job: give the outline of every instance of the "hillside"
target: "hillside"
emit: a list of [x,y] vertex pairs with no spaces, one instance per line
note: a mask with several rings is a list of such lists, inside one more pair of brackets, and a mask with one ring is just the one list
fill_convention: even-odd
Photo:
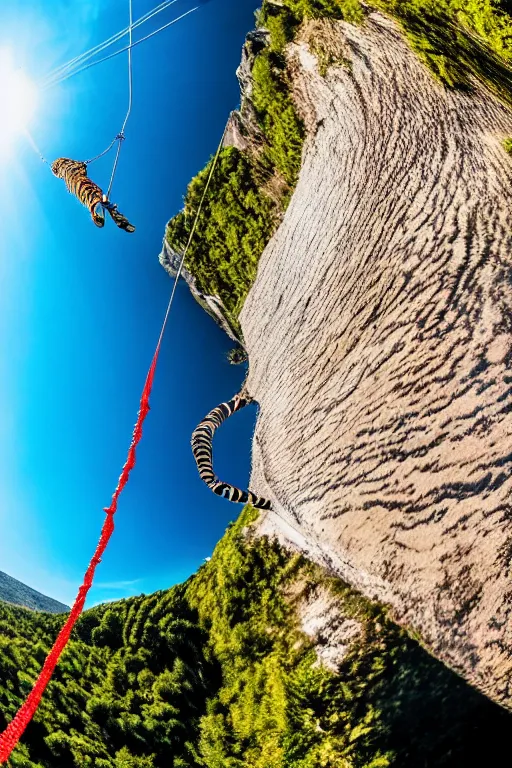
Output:
[[[497,764],[506,752],[511,715],[477,693],[389,621],[383,610],[269,539],[254,537],[255,512],[248,507],[219,543],[210,562],[186,583],[168,590],[98,607],[84,613],[36,715],[10,761],[12,768],[186,768],[243,768],[314,768],[318,766],[368,768]],[[32,682],[59,628],[61,619],[0,604],[0,728],[13,713]]]
[[[392,608],[394,618],[417,633],[433,653],[502,705],[512,708],[512,642],[509,600],[510,564],[510,365],[512,296],[510,290],[512,85],[510,4],[480,0],[378,0],[370,4],[339,0],[285,0],[264,3],[259,19],[264,29],[247,40],[240,77],[243,89],[242,111],[233,118],[219,192],[224,195],[222,216],[213,197],[187,268],[214,293],[218,293],[238,323],[249,361],[248,392],[260,406],[253,447],[252,489],[271,499],[276,513],[264,526],[334,570],[355,587]],[[168,224],[169,241],[186,228],[204,179],[203,171],[190,185],[185,211]]]
[[51,613],[64,613],[69,611],[69,607],[51,598],[44,595],[13,578],[7,574],[0,571],[0,601],[4,601],[18,606],[22,606],[33,610]]

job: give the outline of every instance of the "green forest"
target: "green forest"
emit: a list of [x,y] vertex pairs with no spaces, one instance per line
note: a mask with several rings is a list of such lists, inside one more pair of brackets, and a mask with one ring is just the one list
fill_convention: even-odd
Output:
[[[170,589],[93,608],[81,617],[36,715],[10,760],[11,768],[197,768],[382,768],[386,766],[435,766],[498,765],[500,755],[508,753],[508,730],[512,716],[475,691],[391,622],[384,611],[300,557],[284,551],[277,543],[251,535],[257,512],[248,506],[219,542],[212,557],[188,582]],[[64,618],[0,604],[0,728],[4,727],[28,692]],[[301,631],[297,608],[320,588],[333,595],[341,615],[358,622],[362,629],[335,674],[318,665],[313,645]]]
[[[10,768],[361,768],[498,765],[509,752],[508,731],[512,716],[485,698],[428,654],[418,641],[393,623],[384,607],[373,604],[299,556],[284,551],[277,543],[251,535],[257,513],[248,506],[218,544],[210,561],[185,583],[162,591],[92,608],[81,617],[36,715],[11,758]],[[306,134],[291,97],[285,49],[310,19],[332,18],[363,25],[370,7],[355,0],[264,0],[256,22],[269,32],[269,44],[254,50],[252,104],[242,104],[242,117],[250,112],[257,143],[252,152],[224,148],[186,265],[204,292],[218,295],[235,323],[256,273],[260,255],[281,220],[297,181]],[[372,0],[371,6],[391,15],[400,25],[413,48],[444,87],[469,89],[478,80],[507,102],[511,102],[512,8],[508,0]],[[29,691],[62,624],[63,616],[34,612],[0,602],[0,730],[6,726]],[[361,629],[335,674],[318,663],[316,651],[300,628],[300,607],[319,589],[334,596],[341,615],[360,624]],[[165,236],[175,249],[186,241],[210,168],[209,164],[190,182],[182,211],[169,222]],[[336,61],[318,39],[316,46],[325,76]]]
[[[512,103],[512,6],[510,0],[373,0],[364,6],[357,0],[264,0],[256,20],[259,27],[269,31],[269,45],[253,52],[253,89],[249,105],[246,97],[241,106],[242,124],[249,124],[252,151],[242,152],[232,147],[224,149],[186,263],[202,293],[220,296],[231,324],[241,334],[237,319],[256,274],[259,258],[281,220],[298,178],[306,131],[290,96],[290,80],[285,53],[285,45],[293,40],[308,21],[321,18],[341,19],[349,23],[362,24],[372,8],[392,16],[401,26],[410,44],[438,81],[448,88],[469,88],[478,80],[508,103]],[[189,234],[211,165],[211,161],[190,183],[184,202],[184,209],[167,224],[166,237],[172,247],[179,251]],[[320,72],[325,75],[330,65],[343,63],[330,54],[320,36],[309,43],[318,57]],[[258,127],[252,125],[254,111]]]

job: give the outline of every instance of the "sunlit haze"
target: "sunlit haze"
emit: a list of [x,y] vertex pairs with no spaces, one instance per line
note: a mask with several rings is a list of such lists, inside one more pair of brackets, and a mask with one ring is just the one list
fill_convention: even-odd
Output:
[[14,139],[23,133],[35,111],[37,103],[37,90],[35,86],[23,71],[17,67],[10,52],[6,50],[0,50],[0,97],[1,111],[0,128],[0,154],[9,149]]

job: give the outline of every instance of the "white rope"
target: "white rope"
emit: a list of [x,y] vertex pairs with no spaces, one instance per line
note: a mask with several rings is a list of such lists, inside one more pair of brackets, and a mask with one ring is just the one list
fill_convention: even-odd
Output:
[[111,142],[106,149],[101,152],[92,158],[85,161],[86,166],[87,165],[91,164],[99,159],[105,155],[111,150],[115,143],[119,138],[118,134]]
[[[80,66],[93,57],[112,45],[130,32],[130,27],[127,27],[122,30],[101,43],[93,47],[87,51],[75,57],[68,62],[56,68],[46,75],[41,84],[41,88],[46,88],[53,84],[53,81],[60,82],[63,77],[67,72],[75,67]],[[177,2],[179,0],[166,0],[145,14],[132,24],[132,31],[148,21]]]
[[127,111],[120,134],[124,135],[125,128],[131,113],[133,96],[133,83],[132,60],[132,45],[133,19],[132,0],[129,0],[129,17],[130,21],[129,32],[128,65],[129,100]]
[[28,129],[25,126],[24,134],[32,148],[39,157],[43,163],[49,165],[49,164],[36,143]]
[[109,199],[116,172],[122,145],[125,137],[124,132],[132,109],[133,93],[132,51],[132,27],[133,19],[132,0],[129,0],[129,17],[130,21],[129,32],[128,63],[128,83],[129,93],[128,106],[124,121],[120,132],[117,137],[118,143],[116,154],[108,188],[106,195],[107,199]]

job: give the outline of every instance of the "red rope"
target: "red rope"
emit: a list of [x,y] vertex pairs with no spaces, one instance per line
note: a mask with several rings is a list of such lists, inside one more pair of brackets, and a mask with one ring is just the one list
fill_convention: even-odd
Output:
[[74,625],[82,613],[87,594],[92,584],[96,568],[99,563],[114,530],[114,517],[119,497],[128,481],[130,473],[136,462],[136,448],[142,436],[143,423],[150,409],[149,403],[160,346],[159,341],[146,379],[140,402],[138,417],[134,429],[131,443],[125,463],[109,507],[104,509],[106,516],[97,547],[88,567],[69,616],[58,636],[29,695],[5,730],[0,736],[0,763],[6,762],[36,711],[43,694],[69,638]]

